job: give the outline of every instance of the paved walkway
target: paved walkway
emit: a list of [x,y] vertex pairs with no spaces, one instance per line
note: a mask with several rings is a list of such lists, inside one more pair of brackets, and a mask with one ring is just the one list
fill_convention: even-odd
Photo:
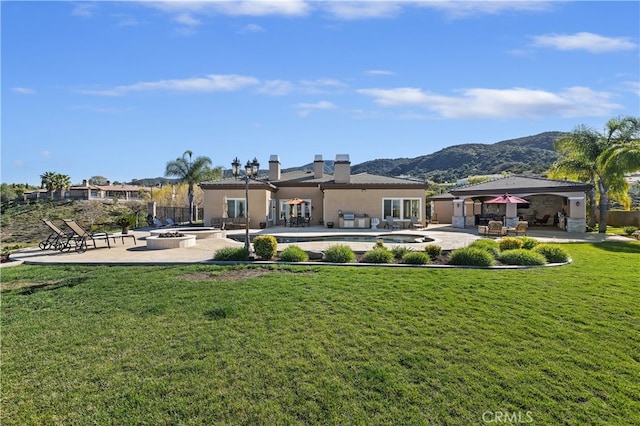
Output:
[[[49,250],[44,251],[37,248],[23,249],[11,255],[11,262],[0,264],[4,267],[23,263],[30,264],[101,264],[124,265],[205,263],[211,261],[216,250],[229,246],[242,247],[243,243],[225,237],[235,235],[243,236],[246,231],[223,231],[218,238],[198,239],[194,247],[159,250],[150,250],[146,248],[145,238],[151,235],[149,229],[133,231],[138,243],[134,245],[133,238],[117,239],[109,249],[104,241],[97,241],[98,249],[89,244],[89,249],[83,253],[70,252],[62,253]],[[431,225],[424,231],[393,231],[393,234],[411,234],[433,238],[431,243],[440,245],[443,250],[451,250],[465,246],[480,237],[475,229],[459,229],[446,225]],[[346,234],[359,234],[372,235],[389,234],[389,230],[367,229],[328,229],[323,227],[289,228],[278,226],[262,230],[249,230],[252,235],[264,234],[286,236],[316,236]],[[554,228],[532,228],[526,234],[543,242],[599,242],[607,240],[616,240],[627,241],[624,237],[618,236],[588,233],[568,233]],[[317,242],[293,243],[305,250],[320,251],[338,243],[329,241]],[[363,252],[371,249],[375,243],[367,242],[339,242],[348,245],[355,251]],[[423,249],[427,242],[406,244],[413,249]],[[291,244],[278,243],[278,251]],[[395,243],[387,243],[386,247],[394,247]]]

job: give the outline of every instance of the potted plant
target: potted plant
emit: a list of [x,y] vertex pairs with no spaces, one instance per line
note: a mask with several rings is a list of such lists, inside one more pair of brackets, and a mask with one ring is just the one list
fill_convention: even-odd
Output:
[[121,233],[124,234],[128,234],[129,228],[135,225],[135,217],[131,215],[122,215],[117,218],[114,223],[119,226],[121,227]]

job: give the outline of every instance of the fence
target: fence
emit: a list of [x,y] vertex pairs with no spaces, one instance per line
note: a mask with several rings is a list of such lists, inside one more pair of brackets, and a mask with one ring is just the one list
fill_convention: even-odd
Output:
[[[178,223],[189,222],[189,207],[179,207],[155,206],[156,213],[156,217],[162,220],[169,218]],[[201,208],[194,208],[194,216],[193,220],[196,221],[203,217],[204,210],[201,206]]]

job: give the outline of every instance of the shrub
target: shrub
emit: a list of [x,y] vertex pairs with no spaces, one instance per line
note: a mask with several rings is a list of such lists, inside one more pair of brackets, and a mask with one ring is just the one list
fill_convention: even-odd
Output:
[[530,250],[532,249],[540,243],[534,238],[526,236],[521,236],[520,239],[522,243],[522,248],[525,249]]
[[569,256],[567,252],[562,248],[554,245],[548,244],[540,244],[532,250],[544,256],[549,263],[564,263],[569,260]]
[[244,261],[249,260],[249,251],[243,247],[225,247],[218,250],[214,253],[214,260],[219,261]]
[[440,245],[433,244],[426,244],[424,248],[425,251],[431,259],[435,259],[440,255],[442,250]]
[[631,236],[632,234],[638,230],[638,228],[634,226],[624,226],[622,229],[625,234]]
[[394,258],[394,254],[386,248],[375,248],[369,251],[364,254],[363,259],[365,263],[391,263]]
[[356,256],[352,249],[348,246],[340,244],[336,244],[338,245],[331,246],[326,249],[324,253],[324,260],[328,262],[335,263],[352,263],[356,261]]
[[374,249],[383,249],[385,248],[384,243],[382,239],[377,239],[375,243]]
[[501,253],[498,259],[501,262],[510,265],[543,265],[547,263],[546,257],[537,252],[521,248],[517,249],[506,250]]
[[402,259],[403,263],[409,264],[420,265],[427,264],[431,263],[431,256],[427,252],[413,251],[405,254]]
[[410,247],[402,246],[396,246],[392,247],[391,251],[393,254],[395,259],[403,259],[404,256],[408,253],[412,251],[413,251]]
[[521,249],[523,245],[523,243],[521,239],[516,237],[505,237],[498,241],[500,251],[504,251],[517,249]]
[[483,266],[491,266],[495,264],[495,258],[489,251],[474,247],[466,247],[451,251],[449,263],[453,265]]
[[308,259],[308,255],[304,250],[297,246],[291,245],[285,249],[281,252],[279,257],[281,261],[288,262],[306,262]]
[[270,260],[276,255],[277,251],[277,241],[275,237],[271,235],[261,235],[254,238],[253,243],[254,249],[257,256],[262,259],[266,260]]
[[499,254],[499,245],[497,241],[490,239],[483,238],[475,241],[468,245],[469,248],[475,248],[480,249],[486,251],[491,254],[495,258],[497,258]]

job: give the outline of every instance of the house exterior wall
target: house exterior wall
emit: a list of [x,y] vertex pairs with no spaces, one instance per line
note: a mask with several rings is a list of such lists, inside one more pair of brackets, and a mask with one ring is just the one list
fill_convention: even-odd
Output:
[[311,199],[311,216],[310,225],[319,225],[323,218],[323,213],[322,209],[323,203],[323,192],[316,186],[299,186],[297,187],[280,187],[276,194],[277,198],[276,208],[277,210],[277,219],[281,223],[282,215],[287,213],[280,210],[280,201],[289,200],[295,198],[306,200]]
[[431,208],[432,212],[430,220],[432,221],[436,221],[441,224],[451,224],[453,215],[453,202],[452,198],[447,200],[431,200]]
[[339,211],[345,213],[366,214],[372,218],[379,218],[383,223],[383,199],[388,198],[397,198],[408,199],[415,198],[420,199],[420,209],[419,218],[424,224],[425,220],[425,193],[423,189],[359,189],[361,188],[347,189],[342,188],[338,189],[325,189],[324,200],[324,222],[333,222],[337,225],[339,222]]
[[[226,200],[233,199],[245,199],[245,193],[244,186],[237,189],[211,190],[207,190],[203,191],[203,207],[204,211],[203,218],[203,222],[206,226],[210,226],[212,218],[218,218],[227,217],[227,211]],[[248,211],[251,227],[258,227],[260,222],[267,222],[271,197],[272,193],[268,190],[249,187]]]

